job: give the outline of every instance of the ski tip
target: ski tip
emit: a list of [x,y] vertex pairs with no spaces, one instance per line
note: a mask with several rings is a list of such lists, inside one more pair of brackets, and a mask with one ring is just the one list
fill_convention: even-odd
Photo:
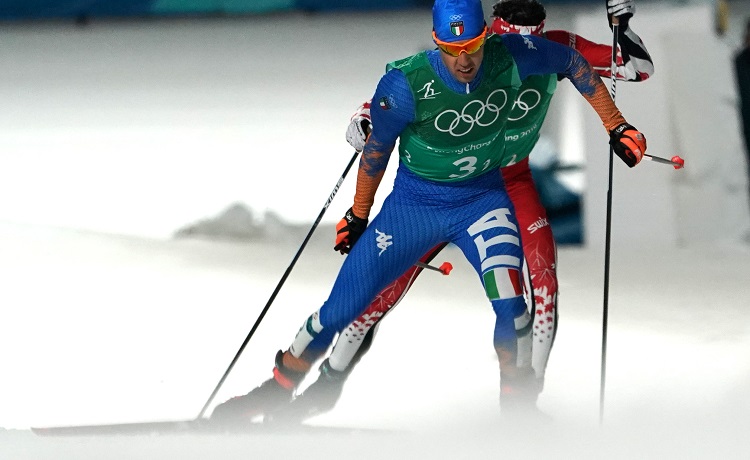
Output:
[[47,435],[49,431],[49,428],[41,427],[31,427],[30,429],[32,433],[42,436]]
[[674,168],[676,169],[680,169],[684,167],[684,159],[683,159],[678,155],[676,155],[671,158],[671,160],[674,164]]
[[176,421],[158,421],[93,425],[63,426],[37,427],[31,427],[31,432],[39,436],[51,437],[56,436],[83,436],[106,435],[119,435],[128,434],[132,435],[143,434],[177,433],[184,432],[205,430],[208,426],[204,420],[180,420]]

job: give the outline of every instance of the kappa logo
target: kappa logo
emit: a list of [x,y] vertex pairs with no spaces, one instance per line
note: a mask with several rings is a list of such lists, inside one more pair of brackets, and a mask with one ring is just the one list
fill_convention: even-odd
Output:
[[532,41],[530,40],[529,40],[525,35],[523,39],[528,49],[530,49],[537,50],[537,49]]
[[376,240],[377,246],[380,249],[379,256],[390,246],[394,243],[390,240],[392,240],[392,236],[380,231],[377,229],[375,229],[377,236]]
[[422,100],[429,100],[433,99],[438,95],[442,93],[437,92],[431,87],[434,82],[434,80],[432,80],[424,85],[417,93],[424,91],[424,95],[419,99]]

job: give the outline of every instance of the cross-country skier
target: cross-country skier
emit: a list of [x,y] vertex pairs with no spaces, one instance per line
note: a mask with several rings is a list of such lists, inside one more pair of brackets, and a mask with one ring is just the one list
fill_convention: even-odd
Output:
[[[501,171],[506,188],[516,210],[530,283],[527,288],[534,293],[534,317],[532,329],[523,333],[533,334],[532,366],[535,371],[538,391],[542,391],[546,369],[557,326],[557,307],[556,246],[547,218],[532,179],[528,157],[539,138],[539,133],[556,86],[555,76],[532,76],[523,81],[516,104],[516,111],[506,126],[507,153]],[[347,327],[339,337],[331,354],[321,365],[318,379],[286,406],[273,413],[275,419],[301,420],[330,410],[338,400],[348,376],[364,354],[368,351],[381,320],[404,296],[423,269],[415,265],[378,294],[365,313]],[[573,48],[580,52],[602,77],[611,77],[611,45],[596,44],[576,34],[560,30],[543,31],[547,12],[537,0],[502,0],[493,6],[492,31],[497,34],[518,33],[525,35],[538,35]],[[619,21],[618,49],[616,70],[617,80],[644,81],[654,73],[652,60],[639,36],[628,26],[635,9],[635,0],[608,0],[608,18],[617,17]],[[370,128],[370,100],[359,107],[351,119],[346,134],[347,141],[358,151],[362,151]],[[419,261],[428,263],[447,245],[442,243],[426,253]],[[506,383],[504,390],[509,393],[513,389]]]
[[[272,411],[291,399],[294,390],[316,360],[324,354],[336,334],[360,316],[377,293],[412,266],[427,250],[451,241],[459,247],[480,276],[496,316],[494,343],[500,361],[501,388],[512,388],[514,392],[501,391],[501,405],[504,409],[534,405],[538,391],[530,358],[531,340],[519,340],[517,330],[531,328],[531,319],[522,295],[520,267],[523,254],[512,206],[496,168],[505,165],[506,121],[512,117],[522,78],[534,75],[552,75],[547,84],[551,86],[557,73],[569,78],[601,117],[616,153],[632,168],[639,162],[646,147],[644,136],[626,122],[614,104],[600,78],[576,50],[540,38],[513,34],[488,37],[479,0],[437,0],[433,8],[433,39],[439,47],[390,64],[373,97],[372,132],[365,145],[360,163],[354,204],[338,226],[336,250],[350,252],[324,305],[306,320],[288,351],[277,353],[273,377],[249,393],[217,406],[211,419],[235,422]],[[397,139],[401,161],[393,189],[378,215],[368,227],[367,220],[375,193]],[[324,365],[322,373],[337,371]]]

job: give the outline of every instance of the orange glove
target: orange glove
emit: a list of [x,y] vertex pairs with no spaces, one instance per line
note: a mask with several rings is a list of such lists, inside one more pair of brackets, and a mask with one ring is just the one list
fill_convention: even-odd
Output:
[[631,125],[626,123],[622,123],[610,132],[610,144],[617,155],[631,168],[638,164],[641,161],[646,150],[646,140],[644,135]]
[[353,214],[351,207],[335,228],[337,229],[336,244],[334,250],[338,251],[342,254],[348,254],[353,246],[357,241],[365,230],[368,224],[368,219],[362,219]]

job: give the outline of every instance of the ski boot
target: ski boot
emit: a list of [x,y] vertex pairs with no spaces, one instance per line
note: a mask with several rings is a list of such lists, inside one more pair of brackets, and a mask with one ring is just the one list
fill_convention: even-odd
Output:
[[267,420],[273,423],[289,424],[300,423],[309,418],[328,412],[334,407],[342,393],[344,384],[349,374],[347,371],[337,371],[330,366],[328,358],[319,367],[320,373],[318,379],[288,404],[270,413]]
[[252,423],[253,418],[267,414],[277,408],[290,402],[295,388],[305,378],[306,372],[294,371],[284,366],[283,361],[284,352],[278,351],[275,360],[275,366],[273,370],[274,377],[267,380],[245,395],[234,397],[217,406],[210,417],[211,422],[222,426],[245,425]]

